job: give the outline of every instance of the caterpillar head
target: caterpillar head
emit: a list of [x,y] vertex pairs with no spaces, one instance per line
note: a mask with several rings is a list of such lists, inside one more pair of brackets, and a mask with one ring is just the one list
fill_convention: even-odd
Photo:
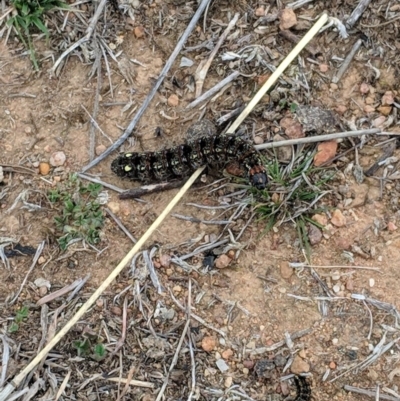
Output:
[[249,178],[251,185],[252,185],[258,189],[261,190],[265,189],[268,182],[268,178],[264,167],[265,166],[257,165],[251,168],[249,172]]

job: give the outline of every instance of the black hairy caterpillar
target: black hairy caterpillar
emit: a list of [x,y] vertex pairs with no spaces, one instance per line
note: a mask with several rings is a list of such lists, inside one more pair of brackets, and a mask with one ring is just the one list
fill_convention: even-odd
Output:
[[263,165],[256,151],[252,145],[243,139],[233,135],[215,135],[215,127],[208,119],[192,125],[188,131],[188,138],[183,144],[170,148],[154,152],[125,153],[114,159],[111,165],[111,170],[119,176],[148,183],[186,177],[201,166],[205,165],[215,168],[221,168],[234,161],[245,168],[250,182],[254,186],[259,189],[265,189],[267,182],[267,176]]
[[305,377],[299,376],[294,376],[294,382],[296,387],[297,393],[297,395],[294,401],[310,401],[311,397],[311,388],[308,382]]

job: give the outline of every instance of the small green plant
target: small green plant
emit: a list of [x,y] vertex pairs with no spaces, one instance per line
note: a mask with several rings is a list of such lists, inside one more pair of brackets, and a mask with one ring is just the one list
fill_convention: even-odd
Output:
[[28,48],[30,53],[30,58],[34,66],[35,70],[39,70],[39,68],[32,42],[32,32],[36,29],[44,33],[47,40],[49,37],[49,32],[45,24],[44,17],[46,13],[56,8],[68,9],[67,4],[60,0],[10,0],[15,10],[15,15],[8,20],[8,25],[13,26],[24,46]]
[[89,339],[85,338],[85,339],[81,341],[81,340],[74,341],[74,343],[73,344],[77,351],[78,356],[86,356],[89,354],[90,350],[90,343]]
[[106,357],[106,350],[105,346],[101,343],[98,343],[93,346],[92,346],[90,341],[87,337],[83,340],[79,340],[74,342],[73,344],[77,351],[78,356],[82,357],[86,357],[88,356],[90,357],[98,362],[102,360]]
[[25,319],[27,318],[29,314],[29,310],[27,306],[23,306],[20,310],[17,311],[14,321],[12,323],[9,328],[9,332],[12,333],[17,332],[19,328],[20,323]]
[[96,361],[100,361],[104,359],[106,355],[106,350],[104,345],[100,343],[94,346],[92,358],[96,360]]
[[49,192],[48,197],[52,203],[60,205],[61,209],[61,214],[55,217],[56,228],[61,232],[61,236],[57,240],[62,250],[66,249],[70,241],[74,239],[79,238],[84,240],[91,244],[96,244],[100,239],[100,231],[104,223],[104,218],[99,204],[97,198],[102,189],[101,184],[91,183],[85,185],[78,179],[76,175],[72,175],[62,187]]
[[314,153],[303,154],[296,155],[288,165],[283,164],[278,161],[277,157],[270,163],[266,165],[270,179],[270,183],[267,189],[262,191],[251,189],[256,192],[256,200],[255,207],[259,221],[266,221],[266,225],[262,235],[268,232],[277,224],[281,224],[287,222],[293,222],[297,229],[301,248],[304,249],[308,257],[310,256],[310,245],[308,237],[308,224],[312,224],[320,228],[319,224],[311,219],[310,216],[321,211],[315,207],[318,201],[330,191],[326,191],[326,183],[333,178],[334,174],[331,172],[323,169],[312,167]]

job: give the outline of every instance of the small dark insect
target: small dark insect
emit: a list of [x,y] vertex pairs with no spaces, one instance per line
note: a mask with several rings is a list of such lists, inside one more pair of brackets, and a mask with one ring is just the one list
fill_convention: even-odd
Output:
[[244,166],[250,183],[258,189],[265,189],[267,182],[267,177],[265,169],[257,153],[251,144],[237,136],[231,135],[217,135],[215,127],[210,121],[204,120],[194,124],[189,128],[186,142],[174,147],[155,152],[127,153],[118,156],[111,164],[112,171],[119,176],[141,181],[147,184],[156,181],[161,181],[188,176],[199,167],[205,165],[215,168],[224,168],[228,163],[235,161]]

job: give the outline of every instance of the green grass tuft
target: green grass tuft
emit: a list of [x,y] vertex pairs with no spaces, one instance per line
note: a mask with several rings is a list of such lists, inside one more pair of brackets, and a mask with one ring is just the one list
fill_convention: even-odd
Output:
[[61,234],[57,240],[62,250],[65,250],[71,240],[78,238],[85,240],[90,244],[96,244],[100,239],[100,232],[104,222],[104,217],[100,205],[97,201],[97,198],[102,189],[101,185],[94,183],[90,183],[86,186],[78,179],[76,175],[72,175],[63,187],[50,191],[48,195],[50,201],[60,208],[60,215],[55,217],[56,226]]
[[38,71],[39,67],[32,41],[32,34],[36,29],[45,34],[47,41],[49,37],[49,32],[45,24],[44,18],[46,13],[57,8],[67,9],[68,5],[60,0],[11,0],[11,3],[15,10],[15,15],[8,20],[7,24],[14,27],[20,39],[26,48],[28,48],[30,53],[30,58],[36,71]]
[[323,228],[312,220],[310,216],[320,211],[315,206],[322,197],[330,191],[326,191],[326,183],[334,177],[334,173],[325,169],[317,168],[312,165],[314,153],[310,152],[306,153],[304,151],[295,155],[289,164],[284,164],[279,162],[276,156],[273,161],[265,164],[268,172],[269,180],[269,184],[266,190],[260,191],[253,188],[256,201],[254,205],[258,220],[267,222],[260,236],[264,235],[272,229],[275,225],[279,225],[286,222],[293,222],[297,230],[301,247],[305,250],[307,257],[309,257],[311,250],[307,230],[308,224],[313,224],[320,228]]

